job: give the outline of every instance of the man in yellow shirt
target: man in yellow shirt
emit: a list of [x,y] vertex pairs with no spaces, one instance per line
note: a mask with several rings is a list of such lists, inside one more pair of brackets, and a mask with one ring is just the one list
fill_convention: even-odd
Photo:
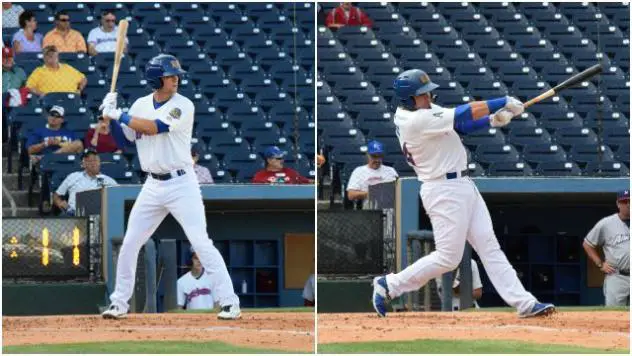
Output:
[[59,62],[59,54],[55,46],[48,46],[43,49],[44,65],[36,68],[27,80],[26,85],[33,94],[40,96],[53,92],[71,92],[80,94],[88,83],[85,75],[78,71],[70,65]]
[[58,11],[55,16],[55,28],[48,32],[44,37],[42,45],[43,47],[54,46],[61,52],[81,52],[86,53],[87,51],[86,43],[82,35],[77,31],[70,28],[70,16],[64,11]]

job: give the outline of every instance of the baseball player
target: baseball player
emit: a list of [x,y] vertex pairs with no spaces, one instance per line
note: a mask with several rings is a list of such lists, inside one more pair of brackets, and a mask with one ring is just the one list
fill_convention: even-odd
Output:
[[211,289],[212,283],[209,276],[205,271],[193,247],[190,248],[191,254],[192,266],[190,271],[186,273],[177,280],[177,304],[180,309],[194,310],[207,309],[214,309],[214,301]]
[[394,168],[382,164],[384,153],[384,148],[382,143],[378,141],[373,140],[367,143],[367,164],[355,168],[351,173],[347,187],[347,195],[350,200],[364,200],[365,204],[367,203],[366,199],[368,195],[369,186],[387,182],[391,182],[398,179],[398,174]]
[[[584,239],[583,247],[587,255],[597,266],[600,270],[606,274],[603,287],[606,306],[624,306],[629,305],[630,297],[630,232],[629,228],[630,220],[629,190],[625,190],[618,193],[617,200],[618,213],[605,217],[597,223]],[[597,246],[602,246],[606,258],[603,262],[596,248]]]
[[147,174],[147,178],[133,206],[118,259],[115,290],[110,297],[112,306],[102,314],[104,318],[120,319],[126,316],[128,309],[128,301],[132,295],[135,278],[136,263],[139,251],[169,212],[182,227],[214,284],[212,289],[221,307],[218,319],[238,319],[241,315],[238,298],[234,292],[233,285],[222,256],[208,237],[203,202],[199,185],[194,170],[190,147],[194,118],[194,104],[187,98],[177,93],[179,76],[186,73],[173,55],[160,54],[150,60],[146,68],[145,77],[154,90],[152,94],[142,97],[135,101],[127,114],[116,106],[116,93],[107,94],[100,108],[105,118],[111,121],[113,135],[123,144],[135,141],[137,148],[141,167]]
[[420,259],[400,272],[374,278],[373,305],[379,316],[385,316],[387,304],[390,299],[420,288],[430,280],[457,268],[463,255],[466,239],[480,257],[492,283],[506,303],[517,308],[520,317],[529,317],[550,314],[555,310],[554,305],[541,303],[530,293],[525,290],[516,273],[501,250],[494,233],[490,214],[483,199],[472,180],[467,177],[467,156],[459,135],[469,133],[479,129],[505,126],[515,116],[523,113],[524,107],[519,100],[509,97],[473,102],[453,108],[443,108],[433,103],[431,91],[438,87],[423,70],[414,69],[401,73],[394,82],[394,90],[399,102],[394,118],[396,130],[404,155],[422,183],[420,194],[423,205],[430,218],[433,228],[436,250]]
[[[482,296],[482,287],[483,287],[477,264],[475,260],[471,259],[472,291],[472,295],[473,303],[475,308],[480,308],[477,302]],[[454,273],[454,277],[452,285],[453,292],[452,297],[452,310],[457,311],[461,309],[460,296],[460,274],[461,270],[459,267]],[[440,276],[434,279],[437,286],[437,292],[439,297],[443,302],[442,283],[442,276]]]

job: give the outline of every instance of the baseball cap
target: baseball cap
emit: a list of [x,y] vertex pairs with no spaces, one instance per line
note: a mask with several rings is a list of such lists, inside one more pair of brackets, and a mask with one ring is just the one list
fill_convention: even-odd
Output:
[[2,58],[8,58],[13,57],[13,52],[11,48],[7,47],[3,47],[2,52]]
[[93,148],[88,148],[84,150],[82,154],[82,160],[90,155],[97,155],[98,157],[98,152]]
[[284,157],[287,153],[287,152],[281,150],[279,147],[275,146],[269,146],[264,152],[264,156],[266,159],[271,158],[280,158]]
[[367,148],[367,152],[370,156],[371,155],[383,154],[384,152],[383,144],[377,141],[373,140],[369,142],[368,143]]
[[58,105],[55,105],[51,107],[48,112],[50,116],[58,116],[63,117],[65,112],[64,108],[63,107]]
[[617,201],[624,200],[629,200],[630,198],[629,193],[631,192],[628,190],[622,190],[617,193]]

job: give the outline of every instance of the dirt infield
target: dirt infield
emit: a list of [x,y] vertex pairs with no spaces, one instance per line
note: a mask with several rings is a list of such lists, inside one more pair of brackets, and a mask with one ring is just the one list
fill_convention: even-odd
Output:
[[560,312],[545,318],[519,319],[515,313],[501,312],[425,313],[418,312],[410,313],[390,313],[387,318],[380,319],[374,314],[357,313],[353,314],[318,314],[318,344],[335,343],[364,342],[377,340],[386,341],[429,339],[460,340],[512,340],[545,344],[569,345],[603,349],[629,349],[630,345],[629,311],[595,311],[593,312]]
[[215,314],[130,314],[128,318],[123,320],[105,320],[98,316],[44,316],[22,317],[3,317],[3,346],[35,344],[52,344],[109,341],[162,341],[166,340],[179,341],[220,341],[235,345],[253,348],[308,352],[313,350],[314,338],[314,313],[291,313],[283,312],[249,313],[245,312],[241,320],[235,321],[219,321]]

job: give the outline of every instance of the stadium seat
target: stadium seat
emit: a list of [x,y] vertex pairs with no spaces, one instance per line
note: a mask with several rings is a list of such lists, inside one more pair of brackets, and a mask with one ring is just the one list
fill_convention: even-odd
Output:
[[538,176],[548,177],[553,176],[557,177],[562,176],[581,176],[582,172],[576,163],[572,162],[543,162],[538,164],[535,173]]
[[520,128],[512,128],[509,133],[508,142],[515,146],[522,148],[527,145],[550,144],[551,142],[551,138],[547,130],[539,127],[532,128],[530,127],[524,127]]
[[569,153],[569,157],[574,161],[583,167],[586,163],[604,161],[611,161],[615,159],[613,153],[609,147],[604,145],[600,145],[595,143],[596,144],[576,144],[572,146]]
[[629,176],[630,172],[628,167],[624,164],[620,162],[612,161],[606,161],[602,162],[591,162],[587,164],[584,170],[584,174],[592,176],[601,177],[622,177]]
[[533,171],[529,165],[522,162],[518,162],[505,161],[501,162],[494,162],[490,164],[487,171],[487,175],[492,176],[508,176],[512,177],[529,176],[533,176]]
[[528,145],[524,147],[523,154],[524,159],[531,164],[538,164],[544,162],[556,162],[567,161],[567,157],[565,152],[562,147],[557,145],[551,144],[534,144],[532,145]]

